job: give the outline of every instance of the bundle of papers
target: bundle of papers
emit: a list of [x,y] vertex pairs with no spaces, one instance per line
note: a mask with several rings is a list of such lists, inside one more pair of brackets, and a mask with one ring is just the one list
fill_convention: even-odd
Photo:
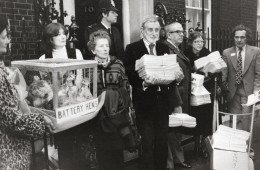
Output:
[[240,138],[234,137],[235,136],[230,136],[226,134],[215,132],[213,135],[213,148],[216,148],[226,150],[242,152],[246,152],[247,150],[247,145],[246,141]]
[[221,125],[220,124],[217,130],[217,132],[223,134],[227,134],[227,135],[236,137],[242,139],[246,141],[249,139],[250,135],[250,133],[246,131],[232,128],[227,126]]
[[180,67],[176,59],[176,54],[173,54],[169,55],[157,56],[149,55],[145,55],[140,59],[136,61],[135,65],[135,69],[138,73],[140,77],[146,81],[146,82],[154,84],[168,84],[175,80],[175,74],[173,74],[177,71],[180,71]]
[[200,58],[194,61],[194,66],[196,71],[197,70],[201,69],[205,66],[210,62],[213,62],[219,60],[217,59],[221,59],[221,56],[219,52],[217,51],[210,53],[208,56]]
[[171,115],[169,115],[169,127],[175,127],[182,126],[190,128],[192,128],[196,126],[196,118],[193,117],[188,115],[189,114],[181,113],[175,113]]
[[206,95],[194,96],[196,95],[191,95],[191,100],[190,98],[191,104],[191,106],[198,106],[211,103],[211,101],[210,94],[204,94]]
[[204,76],[199,74],[192,73],[191,78],[191,93],[194,94],[198,94],[201,93],[199,92],[203,90],[202,87],[203,89]]
[[234,129],[226,126],[220,125],[217,130],[213,135],[213,148],[215,148],[233,151],[243,152],[247,152],[247,146],[248,148],[247,142],[249,138],[250,134],[249,132],[237,129]]
[[219,58],[219,59],[215,61],[211,61],[206,64],[203,68],[202,71],[205,73],[216,73],[220,72],[225,69],[227,68],[227,66],[225,62],[222,58]]
[[192,93],[190,101],[191,102],[191,106],[197,106],[205,104],[211,103],[210,93],[207,90],[203,85],[204,80],[204,76],[202,75],[192,73],[194,74],[192,74],[191,95]]

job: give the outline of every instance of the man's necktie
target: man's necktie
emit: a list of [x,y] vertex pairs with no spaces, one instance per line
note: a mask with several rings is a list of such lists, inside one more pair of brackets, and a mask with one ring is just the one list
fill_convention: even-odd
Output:
[[109,35],[113,34],[111,32],[111,28],[106,29],[108,30]]
[[150,45],[149,43],[150,55],[154,55],[153,48],[154,50],[155,44],[151,43]]
[[242,53],[242,48],[239,48],[239,51],[237,61],[237,67],[235,81],[236,79],[236,85],[239,85],[241,83],[242,77],[242,58],[241,51]]

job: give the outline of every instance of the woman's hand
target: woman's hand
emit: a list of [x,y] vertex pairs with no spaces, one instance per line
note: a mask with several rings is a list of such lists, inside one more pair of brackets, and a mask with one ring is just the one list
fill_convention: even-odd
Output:
[[55,129],[54,125],[49,117],[45,116],[44,115],[44,119],[46,127],[48,127],[49,131],[52,133],[53,133]]

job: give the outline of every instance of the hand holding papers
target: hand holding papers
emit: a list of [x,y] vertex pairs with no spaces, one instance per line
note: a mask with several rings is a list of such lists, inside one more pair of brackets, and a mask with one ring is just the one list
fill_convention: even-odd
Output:
[[189,114],[181,113],[175,113],[171,115],[169,115],[169,127],[175,127],[182,126],[190,128],[192,128],[196,126],[196,118],[193,117],[188,115]]
[[151,84],[158,85],[165,84],[169,84],[174,80],[176,79],[175,74],[175,72],[180,71],[180,68],[178,63],[177,62],[176,58],[176,54],[173,54],[169,55],[157,56],[149,55],[145,55],[140,59],[136,61],[135,65],[135,69],[138,73],[141,78],[145,80],[146,83]]
[[242,106],[246,106],[247,107],[252,105],[260,101],[260,89],[259,91],[255,91],[254,94],[249,95],[247,101],[247,103],[246,104],[242,104]]
[[215,73],[222,71],[222,70],[227,68],[227,66],[223,59],[221,57],[220,53],[217,51],[210,53],[208,56],[200,58],[194,61],[194,64],[195,70],[200,70],[201,68],[203,72],[207,74],[208,72]]
[[204,76],[202,75],[192,73],[192,77],[191,92],[191,106],[197,106],[209,103],[211,103],[210,94],[203,85],[204,80]]

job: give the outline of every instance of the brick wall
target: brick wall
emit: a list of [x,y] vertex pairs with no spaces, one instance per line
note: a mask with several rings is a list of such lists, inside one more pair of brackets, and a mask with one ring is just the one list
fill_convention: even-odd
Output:
[[185,0],[154,0],[154,4],[158,3],[159,2],[163,3],[165,5],[168,12],[169,13],[173,11],[175,9],[176,9],[180,12],[184,12],[185,14]]
[[254,31],[256,30],[257,4],[257,0],[212,0],[212,28],[231,29],[235,27],[237,25],[241,23],[247,26],[253,30]]
[[[4,57],[3,60],[18,60],[25,59],[38,58],[40,57],[36,55],[36,46],[34,43],[28,44],[27,49],[27,51],[25,47],[25,46],[20,43],[17,44],[17,42],[26,41],[35,41],[36,39],[35,23],[34,20],[35,20],[34,13],[34,0],[0,0],[0,15],[4,16],[9,19],[10,23],[11,37],[11,42],[13,42],[11,48],[11,54]],[[28,58],[24,58],[24,53],[25,49],[28,55]]]

